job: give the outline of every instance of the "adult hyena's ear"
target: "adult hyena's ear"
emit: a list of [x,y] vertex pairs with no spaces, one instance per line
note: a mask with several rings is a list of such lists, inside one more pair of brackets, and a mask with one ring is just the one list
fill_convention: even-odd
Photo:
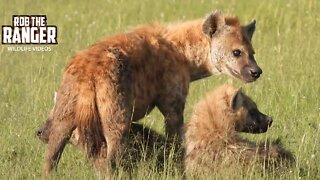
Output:
[[219,29],[225,25],[225,18],[222,12],[217,10],[207,16],[202,25],[202,30],[205,34],[211,38],[216,32]]
[[244,98],[242,92],[242,88],[239,88],[233,95],[231,99],[231,108],[234,110],[238,110],[243,104]]
[[252,22],[247,25],[244,26],[244,30],[248,37],[250,41],[251,41],[251,40],[256,28],[256,20],[253,20]]

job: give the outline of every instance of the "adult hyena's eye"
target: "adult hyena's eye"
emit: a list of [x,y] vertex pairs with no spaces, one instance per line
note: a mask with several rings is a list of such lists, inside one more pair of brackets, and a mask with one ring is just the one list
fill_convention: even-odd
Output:
[[241,51],[238,49],[234,49],[236,50],[232,50],[234,51],[232,52],[235,57],[240,57],[241,55]]

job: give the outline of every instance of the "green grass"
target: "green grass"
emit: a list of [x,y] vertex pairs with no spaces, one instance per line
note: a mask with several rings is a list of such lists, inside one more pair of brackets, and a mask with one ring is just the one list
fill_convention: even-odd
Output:
[[[48,24],[57,25],[59,45],[51,46],[52,52],[13,52],[7,51],[7,46],[1,45],[0,54],[0,179],[32,179],[41,177],[45,146],[35,136],[35,131],[44,121],[53,104],[53,92],[58,88],[64,68],[70,57],[77,51],[85,48],[96,41],[111,34],[132,29],[136,25],[152,22],[170,22],[203,17],[214,9],[220,9],[227,14],[236,15],[244,22],[248,22],[255,17],[257,21],[257,30],[254,36],[253,42],[256,52],[256,60],[264,72],[261,78],[257,82],[250,84],[235,83],[244,87],[245,91],[256,101],[262,111],[274,117],[274,123],[272,127],[266,134],[245,136],[256,141],[262,141],[267,138],[272,139],[281,138],[285,147],[294,153],[297,161],[296,165],[277,176],[274,174],[254,173],[254,169],[246,173],[238,172],[242,179],[252,178],[257,179],[263,178],[270,179],[276,178],[289,179],[320,179],[320,173],[320,137],[320,50],[320,19],[319,14],[320,4],[319,0],[296,0],[282,1],[276,0],[264,1],[252,0],[242,1],[234,0],[170,1],[141,0],[131,1],[101,1],[82,3],[74,0],[70,1],[36,1],[30,0],[22,1],[14,0],[10,1],[0,0],[1,7],[0,16],[1,25],[11,24],[12,14],[47,14]],[[53,176],[57,179],[93,179],[97,177],[81,152],[74,147],[68,146],[65,151],[59,166],[59,172]],[[189,117],[192,111],[192,106],[208,91],[216,86],[225,82],[228,78],[224,76],[209,78],[192,83],[185,111],[185,120]],[[169,166],[162,173],[154,170],[151,162],[143,162],[132,176],[139,179],[172,179],[182,176]],[[143,120],[148,124],[153,123],[153,128],[163,133],[163,119],[159,111],[154,111]],[[217,173],[216,177],[228,178],[228,168],[221,174]],[[121,172],[118,177],[128,178],[128,174]]]

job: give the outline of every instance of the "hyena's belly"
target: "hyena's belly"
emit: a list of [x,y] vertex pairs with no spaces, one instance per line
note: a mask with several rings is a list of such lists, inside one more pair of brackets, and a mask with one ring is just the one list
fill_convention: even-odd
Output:
[[132,121],[137,121],[143,118],[151,112],[155,106],[155,105],[151,103],[149,104],[145,104],[137,106],[132,109],[134,109],[132,117]]
[[136,78],[133,85],[133,89],[131,102],[133,111],[132,116],[132,121],[137,121],[143,118],[151,112],[155,106],[155,102],[156,102],[159,91],[157,87],[159,87],[159,81],[157,81],[155,76],[154,74],[150,75],[144,74],[143,76],[142,74],[137,72],[135,78],[136,76]]

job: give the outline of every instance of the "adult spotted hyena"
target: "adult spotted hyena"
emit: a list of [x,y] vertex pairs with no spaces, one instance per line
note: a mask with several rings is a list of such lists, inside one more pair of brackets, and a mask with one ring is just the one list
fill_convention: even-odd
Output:
[[112,36],[93,45],[75,55],[65,69],[60,87],[57,94],[57,101],[48,118],[51,124],[51,131],[49,138],[45,161],[45,172],[49,174],[56,165],[68,139],[73,130],[78,129],[80,141],[85,144],[88,157],[93,160],[94,164],[104,167],[105,172],[110,170],[111,164],[118,161],[122,151],[125,137],[131,122],[141,119],[156,106],[165,117],[166,132],[170,138],[175,134],[179,135],[183,122],[183,112],[190,82],[212,75],[226,74],[246,82],[254,82],[262,72],[256,63],[253,55],[254,51],[250,41],[255,29],[255,21],[243,27],[236,18],[226,17],[220,12],[216,11],[208,16],[203,20],[197,20],[164,26],[156,25],[143,26],[130,32]]
[[[263,162],[262,165],[268,165],[285,161],[289,162],[293,160],[291,153],[282,148],[280,142],[269,142],[258,145],[239,136],[237,132],[258,133],[266,132],[270,125],[271,127],[272,119],[258,110],[256,104],[247,96],[241,92],[241,89],[237,89],[228,83],[207,94],[207,96],[196,105],[189,121],[185,126],[184,142],[185,146],[185,168],[187,176],[207,176],[219,169],[219,166],[229,167],[237,162],[237,166],[242,165],[248,165],[254,162]],[[235,167],[238,169],[241,167]]]

